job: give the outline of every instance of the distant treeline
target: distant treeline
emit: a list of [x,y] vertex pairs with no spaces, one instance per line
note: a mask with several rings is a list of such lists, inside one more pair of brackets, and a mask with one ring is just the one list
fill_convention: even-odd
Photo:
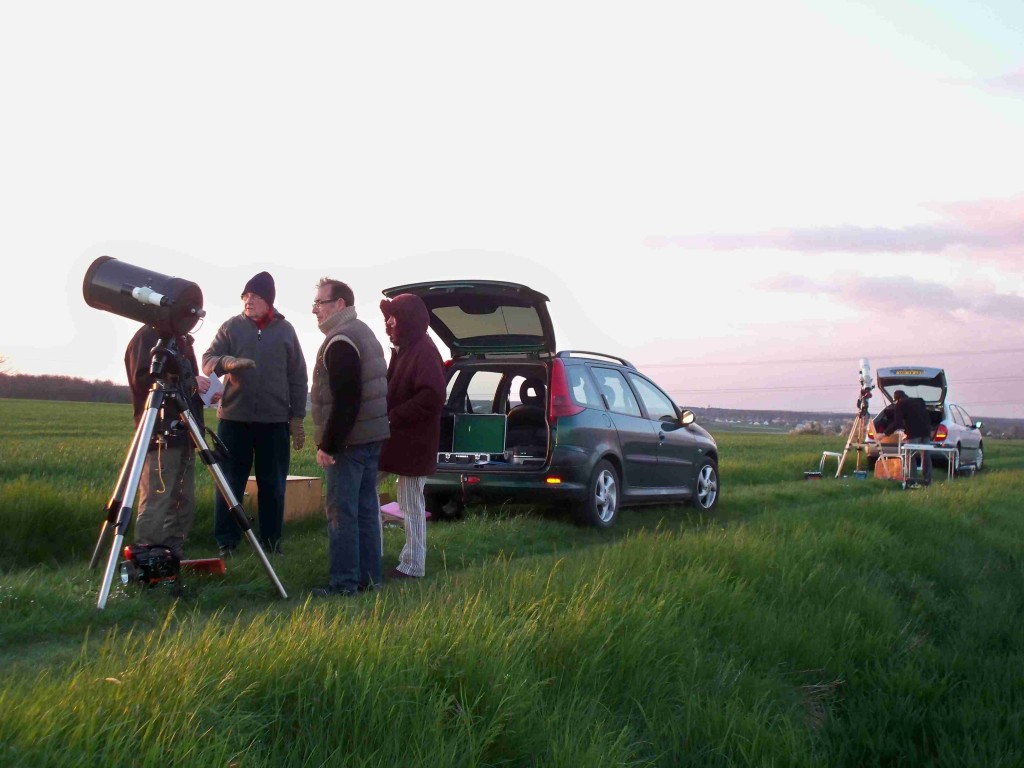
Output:
[[110,381],[93,381],[65,376],[10,374],[0,373],[0,397],[25,399],[94,402],[127,403],[131,402],[129,388],[125,385],[120,385]]

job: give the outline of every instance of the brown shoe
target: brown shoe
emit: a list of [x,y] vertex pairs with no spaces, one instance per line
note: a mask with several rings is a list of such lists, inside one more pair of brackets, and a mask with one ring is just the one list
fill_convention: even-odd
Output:
[[421,577],[412,576],[401,571],[396,567],[389,570],[386,575],[388,579],[397,579],[401,580],[408,579],[416,579]]

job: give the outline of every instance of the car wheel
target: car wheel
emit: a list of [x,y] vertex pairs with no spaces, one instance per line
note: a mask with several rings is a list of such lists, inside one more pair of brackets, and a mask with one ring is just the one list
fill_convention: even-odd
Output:
[[975,467],[975,471],[979,471],[982,469],[984,458],[983,448],[983,444],[979,443],[976,454]]
[[608,528],[616,521],[618,511],[619,481],[617,473],[613,465],[606,460],[601,460],[596,465],[591,475],[587,490],[587,494],[580,509],[582,523],[602,528]]
[[710,511],[716,506],[719,495],[719,479],[717,465],[713,459],[705,458],[698,466],[695,482],[693,487],[691,501],[694,506],[706,511]]

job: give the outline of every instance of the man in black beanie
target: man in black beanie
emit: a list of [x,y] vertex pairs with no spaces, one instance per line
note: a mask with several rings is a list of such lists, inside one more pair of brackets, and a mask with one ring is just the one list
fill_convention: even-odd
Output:
[[[294,327],[273,307],[276,291],[273,277],[265,271],[255,275],[246,283],[241,295],[244,311],[223,323],[203,357],[203,372],[223,377],[224,391],[218,410],[218,435],[231,455],[222,469],[236,499],[242,499],[250,471],[253,467],[257,486],[258,532],[262,546],[269,552],[280,553],[286,484],[290,462],[289,437],[294,450],[302,449],[305,437],[303,424],[308,388],[306,365]],[[216,494],[214,536],[222,556],[230,557],[240,541],[242,533],[221,495]]]

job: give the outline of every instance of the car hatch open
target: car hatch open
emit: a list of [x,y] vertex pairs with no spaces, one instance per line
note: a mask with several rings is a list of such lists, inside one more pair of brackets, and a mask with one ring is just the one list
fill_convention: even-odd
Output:
[[896,390],[902,390],[910,397],[921,397],[929,407],[941,406],[945,400],[947,392],[947,384],[944,370],[940,368],[913,366],[897,366],[876,369],[876,379],[878,387],[887,402],[892,404]]
[[429,325],[439,339],[449,347],[453,358],[490,353],[517,353],[554,354],[555,338],[547,307],[548,297],[523,285],[508,282],[479,280],[455,280],[409,284],[386,289],[381,292],[390,299],[406,292],[419,296],[427,306],[430,316]]

